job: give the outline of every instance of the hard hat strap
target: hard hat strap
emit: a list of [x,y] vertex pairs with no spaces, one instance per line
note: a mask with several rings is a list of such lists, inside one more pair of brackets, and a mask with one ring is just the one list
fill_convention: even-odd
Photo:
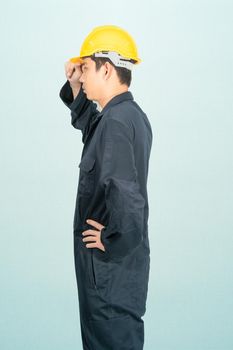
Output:
[[101,51],[103,52],[98,52],[94,53],[94,56],[97,57],[105,57],[110,59],[114,64],[115,65],[119,67],[125,68],[131,70],[132,70],[133,66],[133,63],[129,61],[129,59],[123,57],[116,52],[114,51]]

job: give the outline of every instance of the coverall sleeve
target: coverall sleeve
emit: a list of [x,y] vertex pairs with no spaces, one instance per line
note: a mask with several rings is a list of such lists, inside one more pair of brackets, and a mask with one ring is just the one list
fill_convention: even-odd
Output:
[[72,90],[69,83],[68,79],[62,87],[59,94],[60,97],[64,103],[71,111],[71,123],[74,128],[81,130],[83,136],[81,141],[84,143],[89,130],[91,124],[99,112],[97,108],[97,104],[87,99],[86,95],[81,87],[78,94],[74,100]]
[[105,123],[101,140],[101,147],[102,155],[100,184],[104,187],[106,206],[108,214],[109,220],[108,224],[101,230],[101,239],[105,249],[105,256],[111,260],[121,258],[131,253],[141,242],[143,238],[144,218],[144,212],[145,200],[140,191],[134,157],[133,136],[133,128],[130,127],[117,120],[108,119]]

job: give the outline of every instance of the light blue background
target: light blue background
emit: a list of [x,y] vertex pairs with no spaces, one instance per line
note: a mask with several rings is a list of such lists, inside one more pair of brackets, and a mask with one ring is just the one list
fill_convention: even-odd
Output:
[[75,1],[68,0],[14,1],[10,0],[1,4],[1,83],[1,125],[0,129],[1,171],[1,212],[0,339],[0,350],[72,350],[81,349],[77,292],[73,256],[73,241],[72,224],[79,170],[78,166],[82,149],[81,134],[70,125],[70,112],[57,95],[65,81],[64,64],[69,57],[78,55],[83,39],[96,25],[115,24],[127,29],[137,42],[142,63],[135,67],[130,91],[150,119],[154,135],[148,182],[148,191],[150,208],[149,227],[151,250],[150,282],[145,320],[145,350],[233,350],[232,327],[233,323],[232,234],[232,164],[233,70],[232,25],[233,1],[196,0],[126,1]]

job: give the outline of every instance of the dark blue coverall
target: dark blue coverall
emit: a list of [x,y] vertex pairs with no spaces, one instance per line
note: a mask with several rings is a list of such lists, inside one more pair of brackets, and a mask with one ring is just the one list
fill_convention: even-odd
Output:
[[[82,87],[74,100],[68,79],[60,91],[59,96],[71,112],[71,124],[82,132],[83,149],[79,168],[79,178],[73,224],[74,246],[74,257],[78,291],[81,333],[84,350],[142,350],[144,342],[144,322],[141,317],[145,314],[150,265],[150,250],[148,236],[148,218],[149,212],[147,190],[147,179],[150,153],[152,142],[152,132],[149,120],[145,114],[134,100],[131,91],[126,91],[112,98],[104,107],[100,113],[97,108],[97,104],[87,99]],[[101,240],[105,248],[105,252],[97,248],[87,248],[82,235],[83,230],[97,229],[85,222],[89,217],[105,226],[101,232]]]

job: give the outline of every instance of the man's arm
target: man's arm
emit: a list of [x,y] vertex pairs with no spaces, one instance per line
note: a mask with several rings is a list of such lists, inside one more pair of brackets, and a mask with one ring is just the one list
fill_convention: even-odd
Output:
[[88,134],[92,120],[94,119],[99,112],[96,107],[97,105],[91,101],[87,99],[85,93],[83,92],[82,85],[79,80],[82,74],[82,63],[78,62],[74,63],[68,60],[65,64],[65,73],[67,80],[61,89],[59,95],[62,100],[65,104],[71,111],[71,123],[74,128],[81,130],[83,135],[82,142],[85,143],[86,138]]
[[[80,88],[75,90],[71,88],[70,82],[67,80],[65,84],[62,87],[59,94],[60,97],[64,103],[71,111],[71,123],[73,127],[82,131],[83,136],[82,140],[84,144],[90,125],[92,121],[96,116],[99,112],[97,109],[97,104],[87,99],[85,94],[82,89],[80,83]],[[77,94],[75,98],[73,97]]]
[[131,253],[141,242],[143,238],[144,220],[144,212],[145,200],[140,191],[135,164],[133,144],[133,130],[117,120],[109,119],[106,121],[101,140],[101,172],[100,185],[104,187],[106,205],[108,212],[109,222],[101,231],[101,240],[105,248],[106,257],[110,259],[121,258]]

